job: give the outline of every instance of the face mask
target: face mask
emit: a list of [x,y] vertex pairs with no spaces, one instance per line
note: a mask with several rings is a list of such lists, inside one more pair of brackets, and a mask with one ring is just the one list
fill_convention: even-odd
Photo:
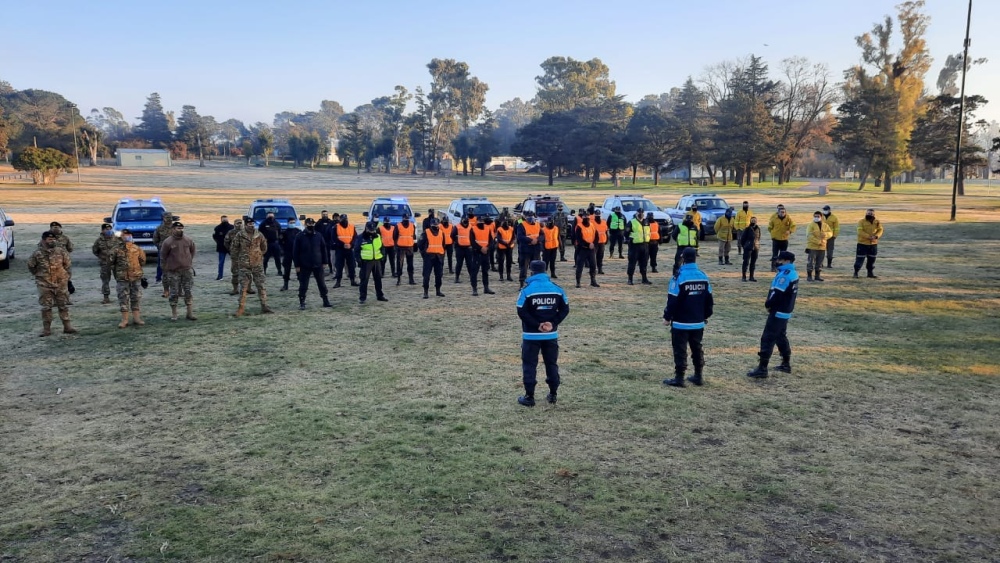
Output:
[[742,208],[745,211],[749,210],[748,209],[748,205],[743,205]]
[[827,212],[823,214],[824,216],[828,218],[829,217],[831,213],[829,212]]
[[222,223],[225,224],[229,224],[229,223],[228,219],[222,219]]
[[439,231],[439,227],[436,225],[430,227],[431,232],[435,235],[437,235]]
[[751,221],[750,225],[752,226],[756,226],[757,224],[757,222],[755,221]]
[[461,223],[463,227],[467,227],[469,224],[469,220],[467,219],[463,219],[461,222]]
[[123,241],[127,243],[131,243],[133,241],[133,237],[131,236],[125,236],[124,238],[123,236]]
[[109,230],[104,230],[103,233],[104,236],[109,237],[113,236],[113,230]]
[[528,223],[533,224],[535,223],[534,217],[529,217],[526,219]]
[[590,225],[590,219],[583,219],[582,222],[583,226],[589,227]]
[[183,231],[179,232],[176,232],[172,235],[176,238],[179,239],[183,238]]
[[46,241],[45,244],[48,248],[55,248],[57,243],[55,243],[57,242],[53,240],[51,241]]
[[63,232],[62,231],[61,227],[51,227],[50,230],[53,233],[57,235],[59,235]]
[[815,217],[814,218],[814,222],[819,223],[821,222],[821,217],[817,217],[819,216]]
[[311,233],[314,232],[315,228],[313,225],[311,225],[306,227],[306,231]]
[[249,224],[245,225],[245,230],[247,233],[251,233],[254,231],[254,227],[252,224]]
[[870,222],[874,220],[874,215],[866,215],[865,218]]
[[401,222],[403,225],[404,226],[408,226],[409,224],[409,220],[408,218],[404,218]]
[[346,227],[347,227],[349,223],[348,219],[341,219],[340,224],[341,226]]
[[785,211],[783,210],[779,211],[777,212],[779,213],[777,213],[779,217],[784,217],[785,215]]

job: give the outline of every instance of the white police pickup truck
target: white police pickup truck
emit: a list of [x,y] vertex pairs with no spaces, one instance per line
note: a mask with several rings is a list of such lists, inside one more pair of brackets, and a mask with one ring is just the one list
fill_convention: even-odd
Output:
[[14,221],[0,207],[0,270],[7,270],[10,266],[10,261],[15,258],[14,233],[13,229],[14,225]]
[[626,223],[632,220],[637,212],[653,213],[653,218],[659,225],[659,231],[664,238],[668,237],[674,227],[670,215],[661,210],[648,198],[638,195],[614,195],[605,199],[604,203],[600,208],[602,217],[605,221],[609,219],[615,208],[620,208],[625,218]]

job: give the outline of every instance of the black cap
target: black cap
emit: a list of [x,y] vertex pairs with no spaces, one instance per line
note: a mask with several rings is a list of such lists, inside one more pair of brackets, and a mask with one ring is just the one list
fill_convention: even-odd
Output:
[[50,231],[46,231],[42,233],[41,238],[43,240],[49,238],[54,238],[58,236],[54,233]]
[[440,222],[436,217],[431,217],[429,221],[429,226],[439,226]]
[[684,263],[695,263],[697,258],[697,250],[691,247],[687,247],[682,251],[682,256]]
[[529,266],[531,273],[535,274],[542,273],[546,272],[546,262],[539,260],[532,260]]
[[794,263],[795,259],[795,254],[791,252],[787,251],[782,251],[777,254],[776,261],[786,261]]
[[60,223],[57,221],[52,221],[49,226],[52,227],[62,227],[61,223]]
[[102,230],[106,229],[113,228],[113,225],[109,223],[103,223],[101,228]]
[[174,221],[172,225],[172,227],[179,227],[184,228],[184,224],[178,221]]
[[305,225],[309,226],[310,225],[315,225],[316,221],[312,218],[311,217],[305,219]]
[[828,205],[824,205],[822,209],[825,211],[830,211],[831,209],[832,208]]
[[249,215],[244,215],[242,218],[243,222],[246,223],[251,222],[253,221],[252,217],[248,216]]
[[127,228],[125,228],[121,230],[121,235],[130,234],[131,234],[131,230]]

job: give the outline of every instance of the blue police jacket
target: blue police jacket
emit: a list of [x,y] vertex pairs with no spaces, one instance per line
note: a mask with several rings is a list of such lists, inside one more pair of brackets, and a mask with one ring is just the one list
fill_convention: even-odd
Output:
[[[549,340],[558,338],[558,325],[565,319],[569,312],[568,298],[564,290],[550,280],[547,274],[539,273],[529,277],[525,280],[526,286],[521,289],[517,302],[517,312],[522,322],[523,340]],[[544,322],[551,322],[554,329],[550,332],[541,332],[538,327]]]
[[672,278],[668,290],[667,302],[664,312],[664,319],[672,322],[672,328],[680,330],[696,330],[705,328],[705,321],[712,316],[714,303],[711,284],[706,274],[699,270],[696,263],[686,263],[681,266],[676,277]]
[[783,319],[791,319],[797,295],[799,277],[792,263],[778,266],[776,275],[772,282],[765,306],[775,317]]

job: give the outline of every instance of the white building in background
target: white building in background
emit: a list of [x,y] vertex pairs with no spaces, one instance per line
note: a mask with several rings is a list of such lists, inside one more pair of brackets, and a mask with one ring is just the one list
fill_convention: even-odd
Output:
[[116,151],[117,166],[124,167],[170,167],[172,163],[169,151],[165,149],[127,149],[121,148]]
[[328,138],[329,151],[326,156],[326,163],[339,163],[341,160],[337,153],[337,147],[338,139],[332,136]]

